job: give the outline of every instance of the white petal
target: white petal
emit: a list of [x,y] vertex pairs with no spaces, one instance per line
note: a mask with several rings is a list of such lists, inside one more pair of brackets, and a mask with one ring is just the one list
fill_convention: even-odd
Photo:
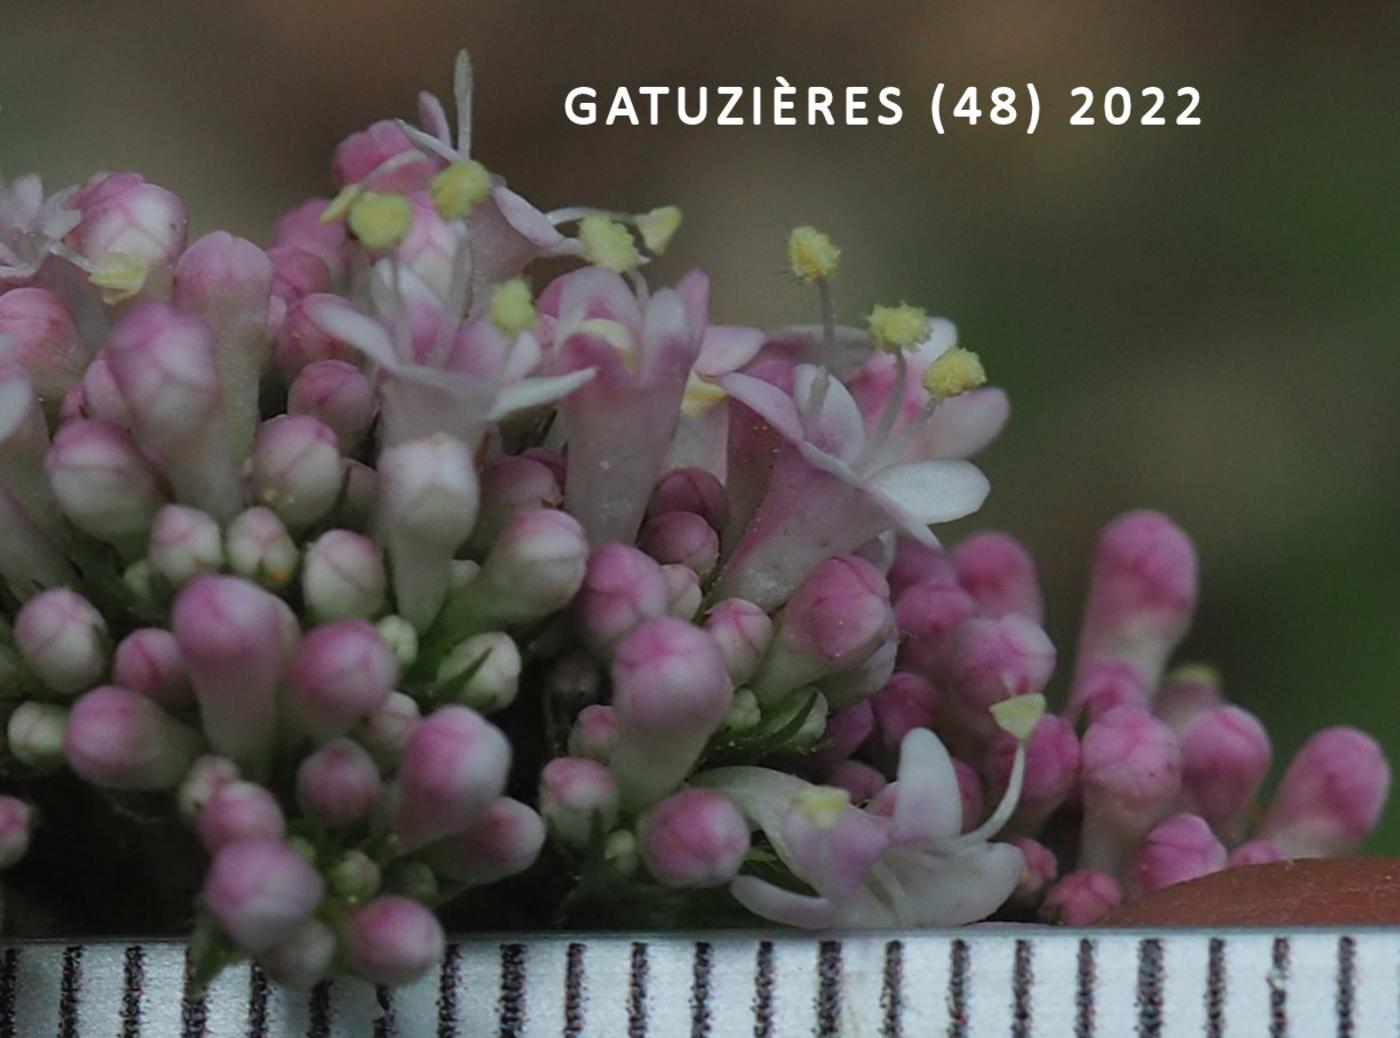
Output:
[[[862,453],[867,442],[864,419],[854,399],[844,384],[834,377],[828,377],[825,395],[822,401],[820,419],[816,439],[821,448],[850,462]],[[824,376],[822,370],[816,366],[804,365],[797,367],[794,378],[794,397],[802,414],[806,415],[814,405],[813,398],[817,384]]]
[[900,842],[923,839],[936,840],[956,836],[960,831],[962,823],[961,796],[956,773],[949,754],[939,738],[929,729],[915,728],[906,735],[901,745],[893,819],[895,836]]
[[561,399],[592,379],[597,372],[592,368],[586,368],[563,375],[551,377],[529,378],[503,387],[497,394],[495,403],[488,417],[493,421],[498,421],[511,414]]
[[321,331],[358,349],[375,362],[390,370],[398,370],[399,362],[388,332],[380,322],[364,314],[342,298],[325,294],[306,296],[302,304],[305,313]]
[[926,458],[966,458],[975,455],[995,439],[1005,425],[1009,416],[1010,406],[1006,395],[1000,388],[981,388],[942,402],[928,421],[911,453]]
[[741,368],[752,360],[765,341],[764,333],[753,327],[711,325],[705,330],[700,354],[695,367],[700,373],[713,378]]
[[1015,845],[1004,843],[975,844],[949,858],[893,851],[881,862],[896,875],[904,894],[893,903],[902,927],[958,926],[985,919],[1004,904],[1016,887],[1024,864],[1022,853]]
[[953,323],[946,318],[937,317],[930,319],[930,335],[912,351],[910,358],[911,366],[920,371],[948,350],[957,344],[957,330]]
[[765,919],[803,929],[828,929],[835,920],[836,916],[833,904],[827,899],[805,895],[786,890],[752,876],[739,876],[731,882],[730,890],[735,899],[748,910]]
[[868,479],[867,484],[873,489],[883,494],[923,524],[947,522],[970,515],[980,508],[990,489],[988,480],[979,469],[965,461],[934,460],[899,464],[888,467]]
[[733,399],[758,414],[783,437],[793,443],[802,443],[804,436],[796,404],[791,397],[770,382],[740,373],[732,373],[721,378],[718,383]]

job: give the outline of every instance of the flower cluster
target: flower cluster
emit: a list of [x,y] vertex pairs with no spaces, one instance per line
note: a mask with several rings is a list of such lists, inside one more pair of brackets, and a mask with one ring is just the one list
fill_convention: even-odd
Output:
[[[47,198],[33,177],[0,186],[0,646],[3,773],[16,781],[68,772],[121,808],[179,815],[205,854],[195,945],[205,968],[245,954],[287,983],[310,984],[336,970],[395,985],[426,971],[444,951],[438,908],[509,878],[568,922],[606,903],[651,926],[699,903],[805,927],[953,925],[1038,908],[1071,922],[1088,922],[1128,896],[1231,864],[1349,851],[1377,821],[1390,775],[1376,744],[1353,730],[1326,730],[1304,747],[1259,823],[1252,804],[1269,764],[1269,740],[1256,718],[1224,703],[1208,670],[1163,671],[1193,612],[1197,563],[1187,538],[1161,515],[1135,512],[1111,524],[1101,542],[1065,712],[1042,716],[1054,664],[1032,560],[1014,539],[986,532],[945,551],[929,528],[976,512],[989,486],[970,458],[1001,431],[1009,405],[949,323],[906,303],[874,306],[862,328],[838,326],[833,291],[841,250],[816,228],[797,228],[787,244],[791,275],[811,284],[820,320],[773,331],[713,323],[704,273],[658,288],[643,273],[679,228],[680,211],[539,210],[470,155],[470,66],[457,65],[455,118],[424,94],[418,126],[384,121],[344,140],[333,158],[337,197],[305,201],[282,218],[267,249],[220,230],[189,244],[182,201],[133,173],[106,174]],[[15,864],[33,839],[82,839],[14,797],[0,797],[0,869]],[[540,285],[533,263],[569,259],[573,269]]]

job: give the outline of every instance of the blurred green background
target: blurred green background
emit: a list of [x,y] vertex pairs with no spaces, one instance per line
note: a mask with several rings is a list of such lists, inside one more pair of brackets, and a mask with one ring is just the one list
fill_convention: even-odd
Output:
[[[0,174],[40,170],[54,187],[100,168],[137,168],[190,201],[197,233],[220,225],[263,240],[280,210],[328,187],[328,154],[342,136],[384,115],[412,115],[417,88],[447,92],[454,50],[469,45],[478,69],[477,155],[543,207],[586,202],[628,209],[675,201],[688,216],[663,276],[692,261],[711,270],[718,321],[766,325],[813,318],[814,299],[781,274],[783,237],[795,223],[818,223],[846,249],[837,304],[851,321],[877,300],[918,302],[951,317],[1015,404],[1007,434],[982,458],[995,490],[978,523],[1013,529],[1040,559],[1057,644],[1072,645],[1093,540],[1100,525],[1129,507],[1160,507],[1191,531],[1202,555],[1203,607],[1183,657],[1217,663],[1233,698],[1266,717],[1283,761],[1313,728],[1334,722],[1362,724],[1400,755],[1400,356],[1400,227],[1395,196],[1400,182],[1400,6],[1392,4],[1181,3],[712,2],[701,4],[518,0],[507,3],[249,0],[215,5],[8,0],[0,40]],[[795,84],[901,86],[907,117],[895,128],[582,128],[564,119],[563,96],[574,85],[772,85],[780,74]],[[1037,83],[1047,108],[1036,136],[984,124],[938,138],[927,124],[925,97],[940,79],[956,86]],[[1200,128],[1068,127],[1071,87],[1198,87]],[[1400,810],[1392,810],[1372,849],[1400,853]]]

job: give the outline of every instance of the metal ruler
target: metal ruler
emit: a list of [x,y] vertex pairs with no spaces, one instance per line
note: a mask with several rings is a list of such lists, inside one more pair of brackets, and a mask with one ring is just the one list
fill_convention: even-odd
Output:
[[1400,1033],[1400,930],[1390,928],[1292,931],[1096,930],[984,927],[953,931],[815,937],[789,934],[622,935],[566,934],[479,937],[452,945],[438,973],[393,992],[352,980],[331,980],[306,993],[283,990],[250,965],[228,969],[201,997],[188,988],[184,946],[175,942],[0,945],[0,1038],[134,1038],[398,1036],[405,1038],[615,1038],[727,1038],[731,1036],[827,1038],[983,1038],[1070,1038],[1394,1036]]

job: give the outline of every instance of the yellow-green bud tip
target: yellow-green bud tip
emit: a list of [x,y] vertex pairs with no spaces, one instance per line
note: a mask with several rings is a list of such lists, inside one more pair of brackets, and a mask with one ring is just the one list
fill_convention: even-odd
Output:
[[465,218],[473,207],[488,196],[491,185],[489,172],[480,163],[470,160],[463,160],[452,163],[431,181],[430,192],[437,212],[444,220],[455,220]]
[[617,273],[621,273],[637,265],[640,258],[632,235],[621,223],[601,215],[590,215],[580,221],[578,235],[589,262]]
[[966,349],[955,347],[940,355],[926,370],[923,377],[923,386],[934,396],[941,399],[955,397],[986,384],[986,374],[978,355]]
[[803,226],[792,230],[788,242],[788,259],[793,275],[803,281],[813,281],[832,277],[837,272],[840,250],[827,235],[810,226]]
[[498,286],[493,292],[490,302],[490,317],[494,324],[507,335],[517,335],[535,326],[537,315],[530,289],[522,279],[513,279]]
[[96,262],[89,276],[90,282],[98,288],[105,303],[115,305],[134,297],[144,288],[149,272],[147,265],[137,258],[122,252],[113,251],[105,254]]
[[930,333],[930,322],[926,312],[923,308],[902,304],[895,306],[875,305],[868,318],[868,327],[875,346],[884,351],[893,353],[911,349],[926,340]]
[[636,225],[646,247],[652,254],[659,255],[664,253],[674,235],[681,225],[683,217],[682,211],[676,206],[663,206],[636,217]]
[[798,793],[794,798],[792,806],[820,828],[829,828],[835,825],[842,813],[850,805],[850,794],[846,790],[834,787],[816,786]]
[[367,191],[362,193],[351,203],[348,219],[349,229],[366,248],[377,251],[390,249],[398,245],[412,225],[412,207],[408,198],[402,195]]
[[1046,704],[1044,696],[1040,694],[1030,694],[1015,697],[995,703],[989,708],[995,721],[999,727],[1021,742],[1028,740],[1045,712]]

